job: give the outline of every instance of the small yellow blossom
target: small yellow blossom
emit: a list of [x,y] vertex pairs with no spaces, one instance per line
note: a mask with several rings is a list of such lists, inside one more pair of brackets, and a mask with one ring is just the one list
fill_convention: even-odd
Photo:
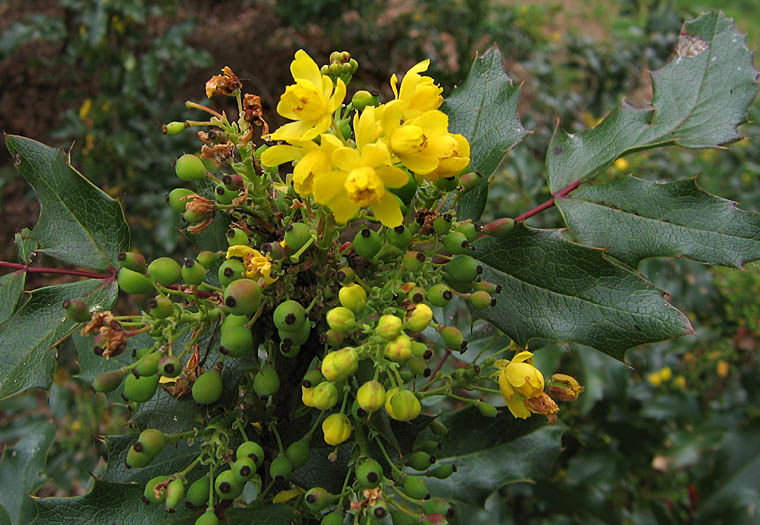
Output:
[[619,158],[614,162],[614,166],[617,170],[622,172],[627,170],[629,167],[629,161],[623,158]]
[[669,381],[672,377],[672,371],[670,367],[663,367],[659,372],[660,378],[661,378],[663,382]]
[[428,70],[430,59],[425,59],[414,66],[404,75],[399,91],[397,77],[392,75],[390,81],[393,92],[401,110],[402,118],[406,120],[414,118],[429,110],[434,110],[440,107],[443,101],[441,87],[436,85],[431,77],[423,76],[418,73]]
[[336,149],[343,147],[343,143],[334,135],[321,134],[319,145],[312,140],[304,141],[294,141],[292,145],[276,145],[269,148],[262,154],[261,161],[263,165],[268,167],[275,166],[291,161],[297,161],[293,173],[293,187],[303,198],[313,193],[313,184],[316,176],[332,171],[333,167],[331,160],[331,155]]
[[525,419],[530,416],[531,411],[526,404],[526,399],[531,399],[543,396],[544,380],[542,373],[532,364],[532,352],[523,351],[516,354],[511,361],[500,360],[495,364],[501,368],[498,377],[498,383],[510,411],[514,417]]
[[653,386],[656,387],[660,386],[662,383],[662,379],[659,373],[660,372],[653,372],[649,374],[648,373],[647,378],[648,382]]
[[263,279],[267,285],[276,281],[277,277],[271,277],[272,261],[270,257],[246,245],[235,245],[229,247],[225,258],[238,257],[242,258],[246,269],[244,276],[254,280]]
[[295,59],[291,64],[290,69],[296,84],[288,85],[277,106],[277,111],[282,117],[295,121],[282,126],[268,137],[271,140],[282,140],[290,142],[300,140],[311,140],[327,130],[332,124],[333,113],[342,103],[346,93],[346,87],[342,80],[338,79],[335,86],[329,77],[322,75],[317,65],[311,57],[303,50],[298,50],[295,54]]

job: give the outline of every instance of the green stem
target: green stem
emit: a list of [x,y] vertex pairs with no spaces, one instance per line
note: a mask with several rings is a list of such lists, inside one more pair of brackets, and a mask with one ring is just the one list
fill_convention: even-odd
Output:
[[388,463],[391,468],[399,474],[404,474],[394,463],[391,459],[380,439],[375,438],[375,440],[379,447],[383,456]]

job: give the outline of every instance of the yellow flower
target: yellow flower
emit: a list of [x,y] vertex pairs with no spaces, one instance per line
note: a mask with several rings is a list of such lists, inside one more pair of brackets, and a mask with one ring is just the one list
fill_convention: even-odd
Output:
[[313,193],[313,185],[315,177],[321,174],[330,172],[333,168],[331,160],[332,153],[344,145],[336,136],[329,134],[321,134],[319,145],[312,140],[304,141],[294,141],[292,145],[276,145],[269,148],[262,154],[261,161],[263,165],[268,167],[275,166],[291,161],[297,161],[293,173],[293,187],[303,198]]
[[342,103],[346,93],[346,87],[342,80],[338,79],[335,86],[330,78],[321,74],[319,68],[312,58],[303,50],[298,50],[295,54],[295,59],[291,64],[290,69],[296,84],[289,85],[281,96],[277,109],[278,114],[295,122],[288,123],[282,126],[268,137],[271,140],[295,141],[300,140],[311,140],[325,131],[331,126],[333,113]]
[[527,351],[520,352],[509,362],[503,361],[495,363],[497,366],[502,365],[498,377],[499,386],[509,409],[513,416],[524,419],[530,416],[531,411],[526,404],[526,400],[543,396],[544,380],[542,373],[531,363],[532,353]]
[[399,91],[397,77],[392,75],[390,81],[393,92],[401,110],[402,118],[406,120],[414,118],[429,110],[434,110],[440,107],[443,101],[442,94],[442,88],[436,85],[431,77],[423,76],[418,73],[428,70],[430,59],[425,59],[414,66],[404,75]]
[[391,165],[391,156],[384,144],[375,142],[379,133],[374,107],[370,106],[354,118],[354,125],[357,149],[342,147],[335,150],[332,155],[332,162],[337,169],[332,172],[319,175],[315,178],[313,187],[314,197],[317,203],[327,205],[332,211],[337,221],[343,223],[350,219],[362,208],[372,206],[373,215],[389,228],[400,225],[403,220],[398,199],[385,188],[399,188],[408,182],[408,175],[402,170]]
[[329,445],[335,446],[340,444],[347,440],[350,435],[352,430],[352,426],[349,419],[343,413],[337,413],[329,416],[322,422],[322,428],[325,442]]
[[244,245],[236,245],[228,247],[226,258],[237,257],[242,258],[246,269],[244,276],[254,280],[263,279],[266,285],[274,282],[279,278],[271,276],[272,264],[271,258],[248,246]]

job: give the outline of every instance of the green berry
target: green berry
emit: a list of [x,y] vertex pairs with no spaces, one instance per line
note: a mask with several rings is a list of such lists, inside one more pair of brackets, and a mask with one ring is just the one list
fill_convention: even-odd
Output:
[[278,330],[296,331],[305,323],[307,314],[303,306],[295,300],[288,300],[279,304],[275,309],[273,313],[273,319],[275,326]]
[[387,516],[390,512],[387,503],[381,500],[377,500],[368,508],[370,515],[377,519],[381,520]]
[[229,246],[243,245],[248,246],[249,244],[249,238],[245,231],[241,229],[232,227],[226,233],[227,242]]
[[217,263],[219,259],[219,255],[215,252],[204,250],[199,253],[197,257],[198,262],[206,269],[210,269]]
[[269,396],[277,392],[280,387],[280,380],[275,368],[271,365],[266,365],[259,370],[254,379],[254,391],[260,396]]
[[93,383],[93,389],[97,392],[101,392],[106,393],[114,391],[121,383],[121,382],[128,371],[124,369],[118,369],[112,371],[106,372],[96,377]]
[[241,326],[245,324],[250,320],[249,316],[243,315],[226,314],[221,324],[220,330],[223,331],[227,330],[233,327],[237,327]]
[[449,287],[442,283],[440,283],[433,286],[428,290],[427,297],[428,301],[434,306],[439,307],[444,307],[448,305],[453,297],[453,293]]
[[408,291],[407,297],[411,303],[417,304],[423,302],[425,299],[426,292],[422,287],[416,286]]
[[420,521],[416,518],[411,516],[405,512],[400,510],[392,510],[391,513],[392,525],[419,525]]
[[159,382],[159,378],[158,374],[147,376],[140,376],[139,378],[133,374],[129,374],[126,379],[124,387],[124,396],[130,401],[141,402],[145,402],[151,399],[156,392]]
[[411,242],[412,234],[410,230],[402,225],[401,225],[389,230],[387,234],[387,239],[390,244],[402,250],[407,249]]
[[164,134],[175,135],[181,133],[187,127],[184,122],[173,121],[169,123],[162,126],[162,131]]
[[418,471],[425,471],[435,462],[435,458],[426,452],[422,451],[418,451],[410,453],[406,456],[405,461],[406,465]]
[[341,287],[338,293],[339,300],[342,306],[349,309],[356,314],[363,310],[367,303],[367,294],[363,287],[356,283],[355,283]]
[[426,258],[425,254],[421,252],[415,251],[408,251],[404,256],[403,261],[403,265],[405,269],[409,272],[415,273],[419,272],[423,269]]
[[262,291],[260,285],[255,281],[245,278],[241,278],[231,283],[225,288],[224,295],[224,302],[227,307],[229,312],[236,315],[250,315],[256,312],[262,301]]
[[356,322],[354,312],[343,306],[333,308],[326,313],[326,320],[330,328],[340,333],[344,334],[350,331],[354,328]]
[[244,482],[253,477],[256,473],[256,465],[253,459],[247,456],[240,457],[231,465],[231,469],[236,478],[241,482]]
[[170,286],[177,283],[179,281],[181,272],[180,265],[174,260],[168,257],[162,257],[152,261],[148,266],[148,276],[163,286]]
[[342,346],[343,339],[344,339],[346,335],[333,329],[328,329],[325,333],[326,340],[328,345],[334,348],[338,348],[338,347]]
[[446,479],[456,472],[456,464],[441,464],[431,471],[431,475],[436,478],[441,479]]
[[149,454],[142,452],[138,450],[133,446],[128,450],[127,455],[125,462],[127,468],[142,468],[148,466],[152,461],[155,458]]
[[163,355],[161,352],[153,352],[141,358],[137,363],[134,370],[140,376],[151,376],[157,373],[158,367],[158,363]]
[[186,501],[190,503],[193,507],[204,507],[208,503],[210,484],[210,476],[206,474],[191,484],[187,490],[186,497]]
[[254,461],[257,466],[261,466],[264,460],[264,452],[261,446],[257,443],[253,441],[246,441],[239,445],[236,451],[236,458],[249,457],[254,460]]
[[340,269],[336,274],[336,278],[339,283],[343,285],[347,285],[353,283],[355,279],[356,275],[354,270],[350,267],[347,266]]
[[373,101],[374,97],[369,91],[363,90],[358,90],[353,96],[351,100],[353,107],[359,111],[363,111],[365,107],[369,105],[373,105]]
[[207,270],[201,263],[191,258],[185,258],[181,268],[181,275],[182,279],[186,284],[195,285],[202,283],[206,276]]
[[293,467],[291,462],[286,455],[280,454],[272,460],[269,470],[270,476],[274,479],[282,479],[286,480],[290,478],[293,470]]
[[383,473],[383,469],[379,462],[372,458],[368,458],[356,464],[356,475],[358,484],[361,489],[371,489],[377,487],[382,479]]
[[314,389],[312,396],[312,402],[314,407],[320,410],[329,410],[335,406],[339,399],[339,394],[335,385],[333,382],[326,381],[318,384]]
[[243,277],[243,274],[246,270],[245,265],[240,261],[236,259],[228,259],[221,264],[217,272],[218,279],[223,287],[226,287],[233,282]]
[[336,510],[332,512],[325,515],[322,519],[320,523],[322,525],[343,525],[344,520],[344,516],[343,512],[339,510]]
[[482,401],[477,401],[476,405],[481,414],[486,417],[493,418],[498,415],[498,411],[496,407],[489,403]]
[[142,274],[146,272],[147,266],[144,256],[136,252],[122,252],[117,255],[118,264],[120,268],[127,268],[131,270]]
[[475,290],[480,291],[484,291],[492,295],[500,293],[502,288],[500,285],[486,281],[479,281],[474,284]]
[[196,519],[195,525],[219,525],[219,520],[214,511],[215,510],[208,510]]
[[458,183],[460,191],[465,192],[473,189],[480,184],[483,179],[481,175],[477,172],[468,172],[460,175],[458,179]]
[[421,358],[411,358],[407,363],[408,368],[415,376],[419,376],[428,377],[431,372],[427,366],[425,359]]
[[297,347],[307,342],[311,332],[311,324],[308,322],[304,322],[301,327],[294,331],[288,330],[279,330],[278,334],[282,342],[292,347]]
[[483,227],[483,233],[490,236],[501,238],[508,236],[515,228],[515,221],[511,218],[501,218],[491,222]]
[[215,367],[205,372],[199,376],[193,385],[192,390],[192,395],[195,402],[201,404],[210,404],[216,402],[221,396],[223,384],[220,370],[217,363]]
[[439,436],[444,436],[448,434],[449,430],[443,423],[437,420],[433,420],[430,425],[430,428],[433,433]]
[[444,214],[435,218],[433,222],[433,228],[435,233],[441,235],[448,233],[451,227],[452,219],[451,214]]
[[136,272],[125,267],[123,267],[119,270],[117,279],[119,287],[122,291],[128,294],[147,294],[155,291],[151,280],[141,273]]
[[181,180],[186,181],[198,180],[206,177],[206,167],[200,158],[191,154],[183,154],[177,161],[175,167],[176,174]]
[[321,373],[320,369],[312,369],[307,372],[304,376],[302,381],[302,385],[307,388],[311,388],[316,386],[325,380]]
[[174,311],[174,306],[172,301],[167,297],[161,296],[157,296],[152,298],[148,301],[149,313],[152,317],[159,319],[164,319],[170,316]]
[[182,369],[182,365],[180,359],[176,356],[170,355],[172,356],[165,356],[159,361],[158,366],[158,372],[161,376],[171,378],[177,377],[181,373]]
[[166,200],[170,208],[177,213],[182,214],[186,212],[187,200],[183,200],[183,198],[194,193],[192,190],[185,188],[176,188],[167,193]]
[[233,499],[237,498],[242,492],[244,487],[244,483],[238,480],[232,470],[226,470],[217,475],[214,486],[217,495],[221,500]]
[[252,332],[247,326],[239,325],[228,325],[221,330],[221,337],[219,351],[224,354],[233,357],[240,357],[254,351],[254,340]]
[[476,280],[478,276],[482,271],[482,268],[474,258],[468,255],[460,255],[455,257],[445,265],[445,273],[448,280],[459,282],[472,282]]
[[450,519],[454,516],[454,510],[450,503],[442,498],[434,497],[424,501],[422,507],[425,514],[440,514],[440,515]]
[[416,341],[412,341],[412,357],[419,358],[428,359],[432,356],[432,352],[425,343],[420,342]]
[[174,512],[179,504],[185,496],[185,486],[183,480],[179,478],[175,478],[167,484],[165,503],[167,513],[168,512]]
[[184,221],[188,223],[193,224],[201,222],[205,220],[209,217],[209,214],[205,213],[198,212],[190,210],[186,210],[181,216]]
[[462,232],[456,231],[451,231],[443,238],[443,245],[446,250],[453,255],[459,255],[467,253],[470,249],[470,243]]
[[448,349],[459,351],[464,351],[467,347],[467,342],[458,328],[450,326],[448,327],[443,327],[439,332]]
[[228,205],[232,203],[235,198],[239,195],[239,191],[226,188],[224,184],[218,184],[215,189],[214,192],[217,203],[224,205]]
[[371,261],[379,251],[382,246],[382,241],[377,232],[368,228],[364,228],[356,234],[352,243],[354,251],[361,256]]
[[297,252],[299,250],[311,239],[311,232],[309,227],[303,223],[296,222],[289,225],[286,230],[284,237],[285,242],[291,253]]
[[483,309],[491,306],[495,306],[496,301],[488,292],[481,290],[472,293],[468,298],[469,302],[474,306],[479,309]]
[[157,456],[162,451],[166,444],[166,437],[165,433],[157,429],[150,428],[143,431],[139,436],[137,441],[133,446],[133,448],[152,457]]
[[63,301],[62,305],[66,312],[67,318],[76,323],[86,322],[90,320],[91,316],[88,307],[83,301],[76,299],[67,299]]
[[161,475],[153,478],[146,483],[142,500],[147,503],[164,503],[166,496],[166,486],[162,485],[160,488],[156,488],[157,485],[169,479],[169,475]]
[[305,464],[308,459],[310,451],[308,438],[304,438],[294,442],[286,448],[285,454],[292,464],[294,470],[299,468]]
[[332,498],[332,495],[322,487],[314,487],[305,493],[304,498],[305,505],[313,512],[319,512],[329,505]]
[[469,242],[474,242],[480,234],[481,228],[480,226],[471,222],[466,223],[462,223],[457,226],[456,230],[464,234]]

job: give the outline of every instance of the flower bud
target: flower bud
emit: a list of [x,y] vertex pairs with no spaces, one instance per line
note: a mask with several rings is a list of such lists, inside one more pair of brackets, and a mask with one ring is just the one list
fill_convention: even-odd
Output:
[[328,410],[334,407],[337,403],[339,399],[339,394],[335,385],[333,382],[325,381],[313,388],[312,401],[312,406],[320,410]]
[[562,401],[575,401],[584,389],[574,377],[564,374],[554,374],[551,379],[554,384],[549,386],[549,393]]
[[306,406],[311,407],[315,407],[313,399],[313,395],[316,387],[309,387],[301,386],[302,394],[302,403]]
[[387,340],[392,340],[398,337],[403,327],[403,322],[398,316],[387,314],[381,316],[378,321],[376,329],[376,333]]
[[353,96],[351,102],[355,109],[362,111],[367,106],[373,104],[373,95],[369,92],[365,90],[358,90]]
[[415,394],[407,390],[400,390],[395,388],[388,392],[385,405],[386,410],[392,418],[401,421],[409,421],[417,417],[421,411],[421,405]]
[[367,303],[367,293],[361,285],[355,283],[350,285],[341,287],[338,294],[341,305],[355,313],[358,313],[363,310]]
[[352,428],[350,421],[345,415],[341,413],[329,415],[322,423],[322,428],[325,442],[329,445],[333,446],[341,444],[349,438]]
[[498,411],[495,406],[494,406],[489,403],[482,401],[476,401],[476,406],[482,415],[486,417],[493,418],[498,415]]
[[328,353],[324,358],[322,363],[321,370],[324,377],[329,381],[340,381],[346,379],[356,371],[358,366],[359,358],[355,350],[349,346],[342,349]]
[[433,313],[430,307],[423,303],[421,303],[416,305],[413,309],[407,312],[405,324],[405,328],[413,332],[419,332],[425,329],[430,323],[433,317]]
[[385,356],[389,359],[395,362],[405,362],[412,358],[412,342],[409,336],[402,334],[392,341],[387,343],[385,347]]
[[358,389],[356,397],[359,406],[366,411],[371,413],[383,407],[386,399],[386,391],[382,384],[375,380],[372,380],[365,383]]
[[336,307],[327,312],[326,319],[330,328],[340,333],[344,334],[352,330],[355,325],[355,315],[350,309],[340,306],[342,307]]

